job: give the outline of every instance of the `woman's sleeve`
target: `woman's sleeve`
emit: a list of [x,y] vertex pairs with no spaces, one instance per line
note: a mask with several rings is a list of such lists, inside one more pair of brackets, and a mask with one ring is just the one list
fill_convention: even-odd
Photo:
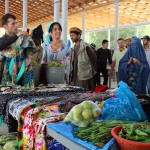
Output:
[[45,43],[43,45],[42,58],[41,64],[47,63],[47,47]]

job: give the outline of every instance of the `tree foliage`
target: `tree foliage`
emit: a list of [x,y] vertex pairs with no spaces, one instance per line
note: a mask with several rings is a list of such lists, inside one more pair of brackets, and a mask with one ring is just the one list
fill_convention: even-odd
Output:
[[[102,40],[107,39],[108,39],[108,31],[106,30],[104,31],[100,31],[90,32],[85,34],[85,41],[89,43],[89,44],[94,43],[95,43],[97,48],[100,48],[102,46],[101,42],[102,44]],[[135,26],[133,27],[123,28],[119,29],[119,38],[121,38],[125,39],[130,37],[131,39],[134,35],[135,37],[137,33],[136,32],[136,28]],[[140,26],[139,29],[139,36],[140,38],[144,36],[145,35],[149,35],[150,37],[150,25],[143,25],[145,26]],[[116,31],[112,30],[110,32],[110,48],[113,49],[114,49],[114,36],[115,32]]]

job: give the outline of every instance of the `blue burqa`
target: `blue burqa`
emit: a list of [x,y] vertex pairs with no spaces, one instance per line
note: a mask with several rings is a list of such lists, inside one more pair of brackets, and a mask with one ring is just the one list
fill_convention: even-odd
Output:
[[[123,58],[120,60],[119,65],[119,78],[120,82],[121,80],[127,83],[132,91],[133,91],[137,94],[146,94],[146,88],[147,80],[149,75],[150,69],[147,61],[145,52],[141,43],[140,39],[136,37],[133,37],[130,46],[127,51]],[[129,65],[128,62],[131,57],[134,58],[138,59],[140,61],[140,65],[134,63],[133,60]]]

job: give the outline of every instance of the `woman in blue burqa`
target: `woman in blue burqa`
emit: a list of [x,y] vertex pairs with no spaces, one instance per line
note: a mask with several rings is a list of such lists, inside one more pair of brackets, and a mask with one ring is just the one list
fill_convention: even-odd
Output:
[[137,94],[146,94],[146,87],[148,76],[150,71],[149,66],[147,61],[145,52],[141,43],[140,39],[136,37],[133,37],[131,43],[131,44],[128,49],[128,50],[122,59],[120,60],[119,65],[119,80],[121,80],[127,83],[131,90]]

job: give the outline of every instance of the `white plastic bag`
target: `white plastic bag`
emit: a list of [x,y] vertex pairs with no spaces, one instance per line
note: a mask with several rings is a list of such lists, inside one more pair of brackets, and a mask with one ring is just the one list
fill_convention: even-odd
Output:
[[99,106],[93,102],[91,101],[85,101],[73,107],[68,114],[65,119],[66,122],[70,122],[75,125],[81,127],[86,127],[90,125],[91,123],[95,121],[95,119],[99,117],[101,112],[101,110]]

